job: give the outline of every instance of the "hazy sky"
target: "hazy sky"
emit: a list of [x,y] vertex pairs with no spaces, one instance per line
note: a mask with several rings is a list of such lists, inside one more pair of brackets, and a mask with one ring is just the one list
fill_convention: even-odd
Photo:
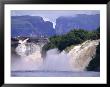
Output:
[[54,22],[56,22],[56,18],[60,17],[61,16],[73,16],[73,17],[77,15],[78,14],[88,14],[89,15],[100,14],[100,11],[98,10],[66,10],[68,11],[64,10],[66,11],[62,10],[58,11],[59,10],[50,10],[52,11],[44,10],[12,10],[11,12],[11,16],[17,16],[26,15],[35,16],[39,16],[43,17],[44,21],[49,21],[53,22],[54,27],[56,23]]

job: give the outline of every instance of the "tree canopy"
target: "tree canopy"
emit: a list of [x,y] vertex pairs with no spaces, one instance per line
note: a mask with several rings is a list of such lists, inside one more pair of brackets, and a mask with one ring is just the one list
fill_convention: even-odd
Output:
[[60,35],[56,36],[58,35],[49,38],[50,42],[51,43],[46,44],[43,48],[43,49],[48,50],[53,48],[57,48],[61,51],[65,49],[65,48],[69,46],[78,44],[82,43],[87,40],[95,40],[100,38],[100,27],[98,28],[97,29],[93,31],[89,31],[82,29],[74,29],[69,32],[68,33],[63,35]]

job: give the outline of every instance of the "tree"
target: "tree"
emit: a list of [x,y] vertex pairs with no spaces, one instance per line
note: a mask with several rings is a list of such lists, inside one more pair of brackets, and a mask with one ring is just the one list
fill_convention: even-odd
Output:
[[74,29],[69,32],[68,33],[63,35],[55,36],[49,38],[50,42],[50,43],[47,44],[46,49],[47,50],[51,49],[55,47],[59,49],[61,51],[65,49],[65,48],[69,46],[78,44],[82,43],[87,40],[91,40],[90,39],[92,40],[99,39],[100,33],[100,28],[98,28],[94,31],[89,31],[82,29]]

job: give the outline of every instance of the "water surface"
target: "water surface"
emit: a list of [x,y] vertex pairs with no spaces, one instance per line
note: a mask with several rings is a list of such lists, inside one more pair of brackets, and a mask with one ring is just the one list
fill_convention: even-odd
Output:
[[88,71],[81,71],[77,72],[69,71],[11,71],[11,76],[14,77],[99,77],[100,76],[100,72]]

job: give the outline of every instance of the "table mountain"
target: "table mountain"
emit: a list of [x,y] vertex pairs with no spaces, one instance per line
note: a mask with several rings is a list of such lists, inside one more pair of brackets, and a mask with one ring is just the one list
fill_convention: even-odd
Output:
[[41,35],[46,36],[51,36],[55,34],[55,31],[53,27],[53,23],[49,21],[44,21],[42,17],[38,16],[30,16],[24,15],[26,16],[11,16],[11,33],[12,37],[19,36],[43,36]]
[[73,29],[77,28],[78,29],[93,30],[99,27],[100,25],[100,15],[99,14],[93,15],[79,14],[74,17],[63,17],[63,16],[56,19],[56,27],[55,25],[56,34],[60,34],[58,35],[63,34],[64,34],[68,32]]

